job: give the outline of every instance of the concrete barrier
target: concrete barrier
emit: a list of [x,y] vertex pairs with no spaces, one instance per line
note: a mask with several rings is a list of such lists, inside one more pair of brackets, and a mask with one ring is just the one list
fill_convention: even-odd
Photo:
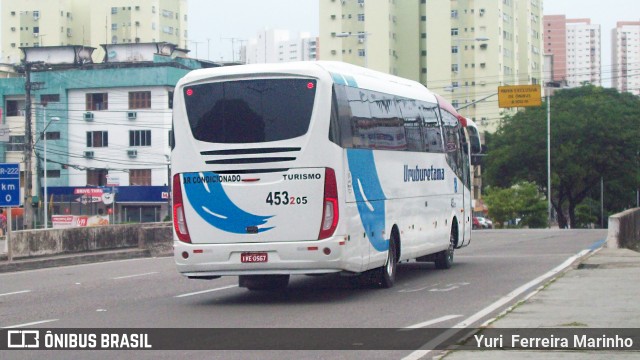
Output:
[[173,229],[170,223],[163,224],[154,226],[142,227],[139,229],[138,242],[138,248],[149,250],[151,255],[155,257],[160,256],[171,256],[173,253]]
[[161,255],[169,255],[172,248],[172,229],[170,221],[165,223],[148,223],[57,229],[46,229],[15,231],[11,233],[11,250],[13,259],[77,253],[95,251],[134,248],[148,249],[152,254]]
[[606,247],[611,248],[623,248],[640,251],[640,208],[635,208],[610,216],[608,222],[608,232],[606,244]]

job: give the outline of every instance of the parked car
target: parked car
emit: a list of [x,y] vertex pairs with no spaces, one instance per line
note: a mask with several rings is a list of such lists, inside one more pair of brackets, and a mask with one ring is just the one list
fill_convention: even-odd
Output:
[[486,218],[482,217],[477,217],[478,220],[483,229],[492,229],[493,227],[492,221]]
[[472,219],[472,229],[482,229],[482,226],[477,217],[474,216]]

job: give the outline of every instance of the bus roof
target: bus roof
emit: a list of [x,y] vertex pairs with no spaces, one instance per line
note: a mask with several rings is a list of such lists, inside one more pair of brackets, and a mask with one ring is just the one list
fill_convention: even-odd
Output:
[[240,77],[244,75],[252,75],[297,74],[321,78],[330,79],[335,83],[353,87],[362,88],[435,103],[437,102],[433,93],[424,86],[418,82],[377,71],[342,62],[332,61],[299,61],[297,62],[238,65],[195,70],[190,72],[183,78],[184,82],[198,81],[213,77]]

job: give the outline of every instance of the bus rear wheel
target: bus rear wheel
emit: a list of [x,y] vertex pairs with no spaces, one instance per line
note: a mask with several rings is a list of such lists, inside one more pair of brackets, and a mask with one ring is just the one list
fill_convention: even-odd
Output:
[[239,286],[244,287],[251,291],[267,291],[282,290],[286,288],[290,279],[290,275],[239,275]]
[[451,229],[450,236],[449,247],[445,250],[435,254],[435,267],[438,269],[448,269],[452,267],[453,261],[455,245],[457,241],[457,223],[454,222]]
[[374,283],[378,284],[381,288],[389,288],[393,287],[395,280],[397,270],[398,256],[398,252],[399,238],[396,231],[392,231],[392,234],[389,240],[389,248],[387,254],[387,259],[384,266],[380,268],[374,270],[373,277]]

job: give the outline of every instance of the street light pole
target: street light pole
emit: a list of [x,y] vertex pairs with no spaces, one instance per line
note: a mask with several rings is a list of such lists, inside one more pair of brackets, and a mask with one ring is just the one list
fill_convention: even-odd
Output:
[[546,95],[547,101],[547,183],[548,183],[547,187],[548,195],[547,193],[548,203],[548,227],[551,228],[552,218],[552,212],[551,189],[551,137],[550,120],[551,122],[550,95],[548,90]]
[[45,107],[43,119],[43,132],[42,132],[44,144],[43,143],[44,153],[44,164],[43,168],[44,182],[43,196],[44,206],[44,229],[48,229],[48,199],[47,168],[47,134],[46,130],[51,123],[55,121],[59,121],[61,119],[58,117],[52,117],[48,124],[46,121],[46,107]]

